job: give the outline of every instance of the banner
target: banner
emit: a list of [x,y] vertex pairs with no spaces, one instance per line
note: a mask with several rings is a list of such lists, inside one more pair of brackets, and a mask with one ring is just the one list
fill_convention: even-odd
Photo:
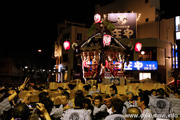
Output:
[[62,48],[58,42],[55,42],[54,57],[60,57],[62,54]]

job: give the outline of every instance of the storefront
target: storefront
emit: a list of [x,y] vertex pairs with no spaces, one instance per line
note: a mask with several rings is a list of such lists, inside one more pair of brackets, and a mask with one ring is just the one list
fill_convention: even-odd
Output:
[[130,58],[130,63],[127,67],[127,69],[125,66],[125,74],[128,75],[133,76],[136,80],[140,80],[148,78],[153,80],[156,81],[164,83],[168,82],[168,81],[170,77],[170,72],[172,69],[173,64],[172,43],[170,42],[153,38],[148,38],[146,39],[121,39],[120,42],[128,46],[131,42],[132,46],[133,46],[138,42],[142,43],[142,48],[139,52],[135,51],[135,48],[133,47],[133,49],[129,53],[131,57]]

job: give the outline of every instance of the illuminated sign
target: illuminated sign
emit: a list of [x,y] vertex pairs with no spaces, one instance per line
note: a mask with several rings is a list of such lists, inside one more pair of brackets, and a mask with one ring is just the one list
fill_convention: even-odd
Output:
[[119,38],[136,38],[136,27],[137,25],[136,20],[137,14],[135,13],[108,13],[108,19],[111,23],[115,25],[116,27],[113,33],[114,37]]
[[178,48],[177,47],[179,46],[176,45],[172,45],[172,49],[173,57],[173,69],[178,68],[178,51],[177,53]]
[[[150,71],[154,70],[158,70],[158,62],[156,61],[129,61],[129,65],[127,66],[125,61],[124,70],[128,71],[129,70],[150,70]],[[121,67],[121,63],[119,62],[113,61],[113,64],[115,64],[116,68],[120,69]]]
[[[158,70],[158,62],[156,61],[129,61],[129,65],[127,67],[126,61],[124,65],[124,70],[129,71],[137,70],[148,71]],[[115,69],[120,70],[122,65],[121,62],[113,61],[113,67],[112,65],[113,69]],[[90,64],[92,64],[92,61],[90,61]]]
[[176,40],[180,40],[180,16],[176,16],[175,19],[175,26],[176,36]]

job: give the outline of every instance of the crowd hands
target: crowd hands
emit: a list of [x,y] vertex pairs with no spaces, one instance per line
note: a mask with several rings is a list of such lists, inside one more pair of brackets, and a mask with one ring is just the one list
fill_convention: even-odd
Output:
[[[110,95],[106,94],[105,96],[98,90],[97,85],[92,85],[90,90],[86,95],[83,90],[78,90],[72,95],[70,90],[59,87],[56,91],[59,95],[50,98],[49,90],[42,87],[39,89],[29,88],[27,93],[23,99],[19,98],[19,93],[27,89],[29,78],[26,78],[24,82],[17,88],[10,88],[7,90],[3,87],[0,88],[0,120],[179,120],[180,110],[180,91],[176,90],[172,91],[171,89],[165,90],[161,88],[156,90],[146,91],[139,89],[137,95],[135,95],[131,92],[127,91],[126,95],[119,95],[116,85],[111,85],[109,91]],[[38,96],[40,101],[33,103],[30,100],[33,95],[37,93],[38,90],[39,92]],[[58,100],[60,105],[55,105],[54,102]],[[5,92],[8,91],[8,94]]]
[[[36,103],[35,108],[36,109],[34,109],[30,107],[29,108],[30,102],[29,100],[33,93],[32,92],[34,91],[30,91],[25,95],[24,99],[22,99],[18,98],[18,94],[25,89],[28,84],[28,83],[30,79],[26,77],[23,83],[18,87],[11,87],[7,88],[3,86],[1,86],[0,91],[0,120],[35,120],[32,115],[32,117],[31,118],[32,112],[30,111],[34,110],[38,111],[39,117],[43,117],[43,119],[47,120],[51,120],[51,119],[47,110],[43,103]],[[37,119],[38,120],[38,116]]]

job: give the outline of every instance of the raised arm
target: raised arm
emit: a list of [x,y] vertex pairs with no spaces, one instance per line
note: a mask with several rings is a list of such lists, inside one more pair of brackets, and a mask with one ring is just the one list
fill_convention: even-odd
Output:
[[9,102],[10,101],[14,99],[18,94],[20,92],[24,89],[30,78],[27,78],[27,76],[24,82],[18,89],[19,90],[15,90],[17,91],[15,92],[11,95],[8,97]]
[[46,109],[45,110],[44,104],[40,103],[37,103],[36,107],[39,109],[44,116],[46,120],[51,120],[50,116]]

